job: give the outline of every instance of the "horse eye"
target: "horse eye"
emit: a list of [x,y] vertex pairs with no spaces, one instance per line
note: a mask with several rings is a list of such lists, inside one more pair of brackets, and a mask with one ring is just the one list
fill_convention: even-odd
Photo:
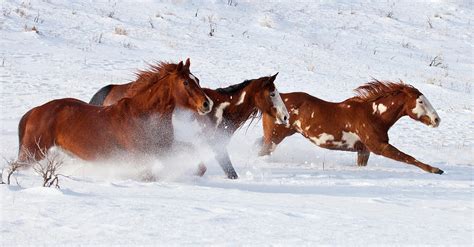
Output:
[[418,101],[419,104],[423,104],[423,101]]
[[270,93],[271,98],[272,97],[275,97],[275,93]]
[[189,81],[187,80],[186,80],[182,83],[186,86],[190,85],[189,84]]

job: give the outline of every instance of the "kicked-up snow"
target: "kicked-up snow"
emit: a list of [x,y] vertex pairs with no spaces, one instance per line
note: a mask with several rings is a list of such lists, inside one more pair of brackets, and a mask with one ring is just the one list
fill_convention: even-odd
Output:
[[[377,2],[331,1],[327,2],[293,1],[272,2],[266,1],[91,1],[53,0],[44,1],[4,0],[0,5],[0,157],[14,159],[18,151],[17,128],[21,116],[30,109],[53,99],[71,97],[88,101],[97,90],[110,83],[125,83],[134,79],[134,72],[155,61],[177,61],[191,58],[191,70],[203,87],[217,88],[280,72],[275,82],[279,92],[303,91],[329,101],[339,101],[352,96],[354,88],[374,78],[410,83],[421,91],[442,120],[438,128],[430,128],[405,116],[389,131],[390,143],[417,159],[444,170],[444,175],[428,174],[415,167],[372,154],[367,167],[356,167],[356,153],[332,151],[320,148],[296,133],[277,146],[272,156],[258,157],[258,140],[262,135],[261,122],[254,122],[236,132],[228,147],[231,160],[240,176],[238,180],[227,180],[207,146],[201,142],[195,121],[189,124],[189,116],[177,117],[175,123],[177,139],[194,143],[199,148],[193,152],[176,152],[157,160],[147,159],[132,161],[124,157],[109,161],[90,163],[66,155],[59,179],[60,189],[41,187],[41,178],[30,169],[15,174],[12,185],[0,185],[0,246],[29,245],[308,245],[474,245],[474,170],[473,31],[474,11],[470,2],[445,2],[393,1]],[[203,177],[192,176],[199,160],[203,160],[209,170]],[[149,174],[159,179],[149,183]],[[385,108],[378,106],[381,115]]]

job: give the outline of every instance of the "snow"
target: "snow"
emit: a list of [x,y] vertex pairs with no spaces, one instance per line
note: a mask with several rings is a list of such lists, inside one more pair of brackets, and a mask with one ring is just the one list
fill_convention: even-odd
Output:
[[[380,2],[330,1],[321,3],[298,1],[272,2],[220,1],[79,1],[65,0],[25,1],[3,0],[0,5],[0,157],[14,159],[18,150],[17,129],[18,121],[27,110],[56,98],[72,97],[88,101],[97,90],[110,83],[124,83],[133,79],[135,70],[146,68],[146,62],[191,60],[191,70],[202,86],[214,88],[280,72],[275,82],[279,92],[303,91],[326,100],[339,101],[353,95],[352,89],[373,78],[406,82],[418,88],[430,102],[442,120],[439,128],[430,128],[407,117],[401,119],[389,132],[391,144],[420,160],[444,170],[444,175],[428,174],[417,168],[372,154],[367,167],[355,166],[356,154],[321,149],[297,133],[284,140],[269,157],[257,157],[258,149],[253,143],[262,135],[261,122],[240,129],[231,140],[227,150],[241,179],[228,181],[205,144],[195,152],[132,164],[126,160],[92,163],[66,157],[60,189],[41,187],[41,179],[31,170],[22,171],[15,177],[20,185],[0,185],[0,245],[81,245],[90,244],[113,245],[314,245],[318,244],[345,245],[474,245],[474,162],[473,37],[472,24],[474,17],[472,3],[394,1]],[[193,124],[176,122],[179,138],[200,144]],[[196,154],[204,159],[209,171],[202,179],[192,176]],[[154,182],[143,181],[141,172],[150,170],[161,178]]]

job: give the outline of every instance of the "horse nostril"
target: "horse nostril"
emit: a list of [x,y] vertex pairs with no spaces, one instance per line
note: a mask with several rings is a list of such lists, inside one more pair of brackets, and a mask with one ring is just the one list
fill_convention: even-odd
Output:
[[440,121],[440,119],[438,118],[436,118],[434,119],[435,123],[439,123]]
[[209,107],[209,105],[208,101],[206,101],[203,103],[203,107],[206,109],[210,108]]
[[284,121],[287,121],[288,117],[286,116],[284,116],[283,120],[284,118]]

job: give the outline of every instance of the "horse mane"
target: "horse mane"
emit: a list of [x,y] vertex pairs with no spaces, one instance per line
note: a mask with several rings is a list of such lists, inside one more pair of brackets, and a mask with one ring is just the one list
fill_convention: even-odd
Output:
[[231,94],[232,94],[244,88],[254,80],[245,80],[244,82],[237,84],[231,85],[227,87],[223,88],[219,88],[215,89],[217,92],[228,95]]
[[406,84],[402,81],[397,82],[385,81],[380,81],[374,78],[373,80],[355,89],[354,90],[357,95],[353,98],[363,101],[373,101],[385,96],[407,90],[408,89],[412,90],[415,89],[412,85]]
[[144,70],[139,70],[135,73],[136,79],[130,86],[129,90],[132,92],[137,92],[143,89],[146,89],[152,86],[169,73],[175,71],[178,65],[173,63],[165,62],[161,61],[154,64],[148,64],[148,68]]

